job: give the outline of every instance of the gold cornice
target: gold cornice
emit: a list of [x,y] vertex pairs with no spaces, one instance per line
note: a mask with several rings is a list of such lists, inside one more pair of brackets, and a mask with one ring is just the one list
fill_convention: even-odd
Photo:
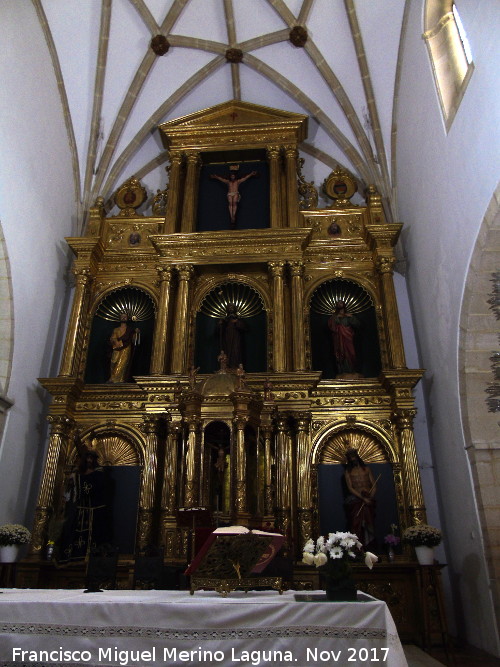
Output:
[[173,262],[193,262],[197,264],[228,263],[241,263],[264,262],[280,259],[301,259],[303,251],[307,246],[310,240],[311,230],[307,228],[301,229],[273,229],[225,231],[206,233],[179,234],[165,235],[153,235],[149,237],[158,254]]
[[101,237],[66,237],[65,239],[71,249],[75,255],[75,265],[78,267],[90,267],[91,264],[97,264],[102,260],[104,252],[104,247],[100,238]]
[[307,135],[307,116],[278,110],[237,100],[233,100],[190,114],[178,119],[161,124],[159,128],[163,144],[169,150],[195,148],[199,150],[206,148],[224,148],[244,145],[248,148],[254,146],[265,146],[276,142],[292,144],[303,141]]
[[366,239],[371,248],[389,248],[395,246],[401,232],[403,225],[402,223],[390,223],[382,225],[367,224],[365,225]]
[[382,383],[388,392],[396,388],[406,388],[413,389],[425,373],[425,369],[403,369],[387,370],[388,369],[382,371],[381,376]]

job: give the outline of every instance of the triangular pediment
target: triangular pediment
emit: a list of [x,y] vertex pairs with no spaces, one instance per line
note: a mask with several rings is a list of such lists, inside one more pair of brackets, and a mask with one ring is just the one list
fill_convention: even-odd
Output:
[[307,116],[287,111],[280,110],[235,100],[230,101],[193,113],[172,121],[168,121],[160,125],[161,131],[167,131],[171,129],[186,127],[201,127],[219,125],[229,126],[240,125],[265,125],[275,123],[289,122],[300,124],[307,121]]
[[188,147],[189,143],[188,136],[195,138],[194,143],[199,145],[204,143],[203,137],[211,147],[218,143],[233,142],[238,137],[242,138],[242,131],[252,144],[265,142],[265,136],[270,142],[280,132],[283,139],[283,130],[290,141],[301,141],[307,136],[307,116],[296,113],[244,102],[237,100],[231,100],[221,104],[163,123],[159,127],[164,144],[170,148],[176,145]]

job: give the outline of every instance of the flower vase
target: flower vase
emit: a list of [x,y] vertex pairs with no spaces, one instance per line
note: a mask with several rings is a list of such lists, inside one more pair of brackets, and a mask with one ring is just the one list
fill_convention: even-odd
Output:
[[342,601],[357,601],[357,588],[352,576],[352,571],[349,563],[345,559],[340,559],[335,561],[329,561],[328,567],[323,573],[323,579],[326,596],[327,601],[341,602]]
[[10,545],[0,546],[0,563],[13,563],[17,561],[19,554],[19,545]]
[[417,558],[420,565],[434,565],[434,548],[422,545],[414,547]]

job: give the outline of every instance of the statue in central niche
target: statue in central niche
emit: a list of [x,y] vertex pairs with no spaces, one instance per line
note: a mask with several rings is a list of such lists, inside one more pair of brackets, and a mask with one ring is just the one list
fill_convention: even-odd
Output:
[[236,305],[232,303],[228,303],[226,307],[226,313],[225,317],[219,320],[220,348],[227,356],[227,367],[233,369],[237,368],[243,363],[244,349],[244,333],[246,330],[246,326],[242,318],[238,316]]
[[230,167],[231,172],[229,178],[226,178],[217,174],[211,174],[210,177],[220,181],[228,186],[227,196],[230,218],[230,228],[236,228],[236,216],[238,204],[241,198],[241,195],[239,191],[239,185],[252,177],[257,175],[257,171],[253,171],[240,178],[236,177],[235,171],[237,168],[235,165]]

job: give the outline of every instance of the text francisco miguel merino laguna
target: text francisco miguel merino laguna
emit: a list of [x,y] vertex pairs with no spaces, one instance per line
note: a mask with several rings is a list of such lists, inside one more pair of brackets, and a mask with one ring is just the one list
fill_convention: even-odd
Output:
[[[85,650],[66,650],[61,647],[51,650],[26,650],[15,647],[12,650],[12,660],[31,663],[55,662],[60,664],[69,663],[95,663],[95,661],[108,661],[126,667],[135,663],[156,662],[157,658],[167,665],[189,662],[193,664],[208,663],[219,663],[229,659],[236,664],[241,663],[257,665],[267,662],[271,664],[280,663],[295,663],[298,659],[291,650],[244,650],[238,651],[233,648],[227,651],[217,650],[204,650],[200,647],[190,650],[163,647],[157,651],[155,646],[148,650],[123,650],[116,647],[100,648],[96,647],[93,651]],[[300,658],[313,664],[328,662],[336,663],[355,660],[359,657],[363,661],[374,660],[378,663],[387,662],[389,648],[358,649],[350,648],[343,650],[321,650],[317,648],[306,648],[306,655]]]

